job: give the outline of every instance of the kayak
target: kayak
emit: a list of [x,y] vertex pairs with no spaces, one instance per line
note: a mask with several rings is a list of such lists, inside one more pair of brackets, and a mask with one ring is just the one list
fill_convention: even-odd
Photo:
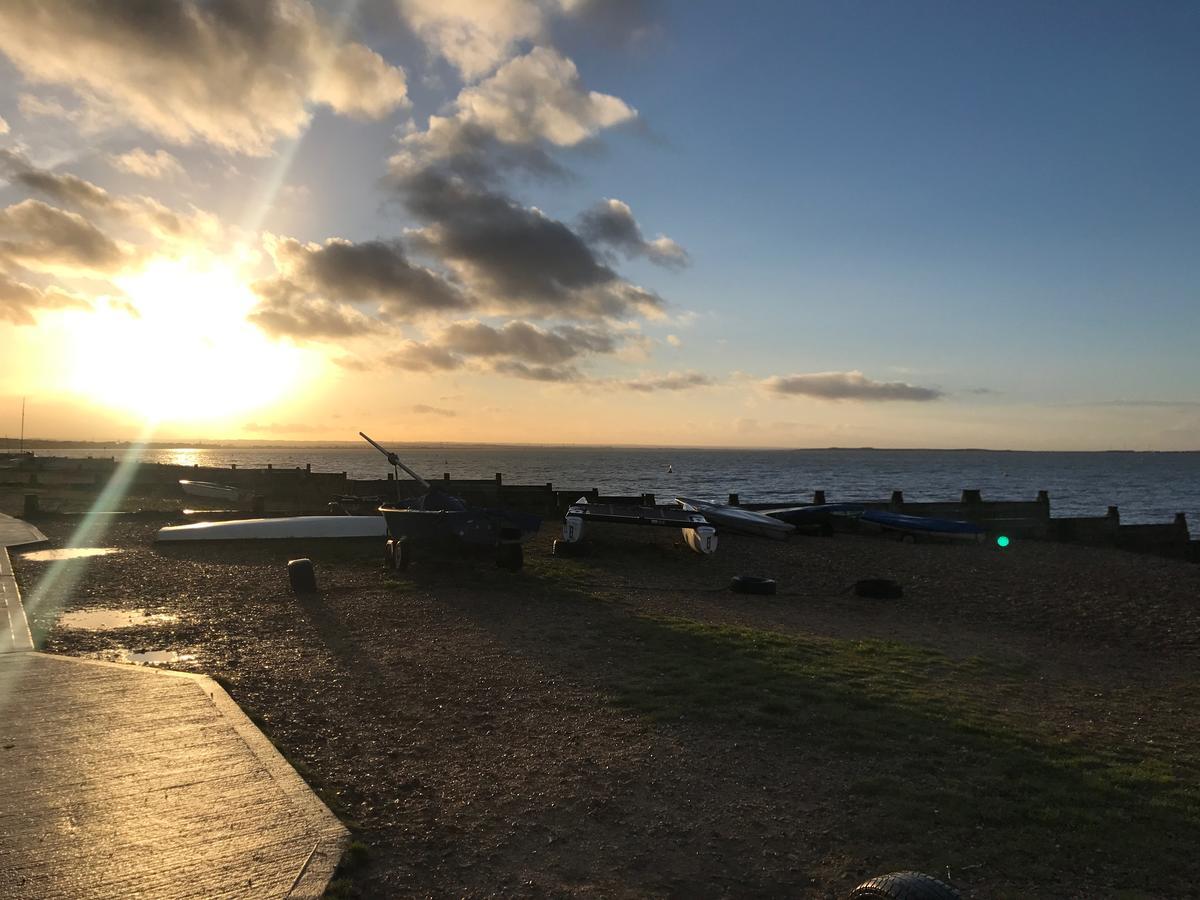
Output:
[[762,510],[763,514],[798,527],[803,526],[829,524],[837,518],[856,518],[864,513],[865,508],[862,504],[848,503],[809,505]]
[[880,510],[869,510],[862,513],[861,521],[871,523],[883,528],[911,535],[922,535],[971,540],[982,540],[986,530],[981,526],[971,522],[907,515]]

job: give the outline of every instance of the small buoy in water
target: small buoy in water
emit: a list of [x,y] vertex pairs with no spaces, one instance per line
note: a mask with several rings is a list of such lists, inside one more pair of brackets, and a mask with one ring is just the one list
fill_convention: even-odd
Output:
[[668,464],[667,473],[673,473],[673,468],[672,464]]

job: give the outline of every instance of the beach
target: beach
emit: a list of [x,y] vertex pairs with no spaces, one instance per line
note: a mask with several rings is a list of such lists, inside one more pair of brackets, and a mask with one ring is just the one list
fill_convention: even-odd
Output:
[[[845,896],[860,880],[888,870],[917,869],[955,882],[967,897],[1175,897],[1191,892],[1197,870],[1191,849],[1200,837],[1200,719],[1191,700],[1200,666],[1200,566],[1110,549],[1018,541],[1011,546],[918,544],[854,535],[772,542],[727,533],[711,559],[690,554],[672,529],[608,530],[581,559],[552,557],[553,521],[528,546],[522,573],[501,572],[489,560],[418,559],[407,573],[388,573],[376,544],[156,547],[150,541],[166,516],[120,516],[98,543],[120,552],[61,564],[53,588],[36,587],[54,564],[13,556],[33,630],[50,652],[118,657],[125,650],[181,653],[173,667],[215,676],[353,831],[360,844],[333,887],[342,896]],[[58,607],[132,609],[165,619],[112,630],[75,630],[57,624]],[[297,598],[288,588],[284,563],[299,555],[314,559],[321,594]],[[901,600],[867,600],[848,590],[856,579],[889,576],[905,586]],[[777,578],[779,594],[754,598],[725,589],[734,574]],[[66,543],[80,521],[68,515],[38,522],[54,545]]]

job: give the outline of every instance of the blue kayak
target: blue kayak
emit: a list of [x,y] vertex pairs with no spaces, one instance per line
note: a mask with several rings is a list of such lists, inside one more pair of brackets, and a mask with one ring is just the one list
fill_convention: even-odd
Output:
[[875,524],[881,527],[911,534],[933,535],[956,538],[981,539],[985,532],[983,527],[972,522],[900,514],[881,510],[869,510],[862,513],[861,521]]
[[863,504],[847,503],[809,505],[762,510],[764,514],[796,526],[828,524],[836,518],[851,518],[861,516],[865,510]]

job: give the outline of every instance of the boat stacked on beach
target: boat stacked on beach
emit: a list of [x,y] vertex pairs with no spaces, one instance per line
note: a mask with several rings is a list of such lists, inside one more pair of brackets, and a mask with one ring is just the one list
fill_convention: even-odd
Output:
[[642,526],[679,528],[687,546],[700,555],[712,555],[717,549],[717,531],[703,515],[696,510],[673,504],[661,505],[646,505],[603,503],[589,503],[586,497],[582,497],[569,507],[564,517],[561,540],[555,542],[555,552],[561,555],[569,555],[572,548],[584,539],[585,523],[600,523]]

